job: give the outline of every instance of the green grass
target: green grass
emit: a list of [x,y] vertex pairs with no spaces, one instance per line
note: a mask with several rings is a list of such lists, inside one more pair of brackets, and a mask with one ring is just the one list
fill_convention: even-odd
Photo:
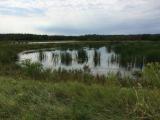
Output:
[[148,89],[125,87],[116,86],[100,85],[96,84],[88,85],[82,83],[74,82],[62,82],[56,83],[44,82],[29,80],[14,79],[6,77],[0,77],[0,119],[10,119],[15,120],[13,119],[36,120],[34,119],[43,120],[45,119],[50,120],[56,119],[57,120],[97,120],[122,120],[126,119],[133,120],[160,120],[160,89]]
[[[2,43],[4,44],[0,44],[0,119],[5,120],[22,120],[65,120],[159,120],[160,118],[160,64],[156,63],[148,64],[142,73],[137,73],[140,77],[136,80],[132,80],[127,77],[122,79],[111,73],[108,77],[100,76],[93,76],[88,74],[81,71],[69,71],[61,70],[55,71],[47,70],[43,69],[41,64],[37,63],[33,63],[27,62],[23,64],[23,68],[16,64],[17,57],[17,53],[21,52],[25,50],[36,49],[43,48],[64,47],[63,45],[57,46],[55,44],[45,45],[13,45],[6,43]],[[77,45],[71,45],[70,49],[74,48]],[[158,45],[155,45],[156,47],[154,51],[158,50]],[[141,46],[139,47],[137,46],[140,50]],[[146,47],[144,45],[142,48]]]
[[75,81],[87,84],[92,84],[96,83],[97,84],[114,86],[131,87],[136,87],[155,88],[160,88],[160,63],[151,63],[145,66],[142,72],[140,71],[137,72],[139,73],[134,73],[134,75],[136,78],[134,81],[132,77],[120,77],[117,75],[113,73],[111,73],[106,76],[98,76],[100,75],[94,76],[92,75],[87,72],[79,71],[68,71],[59,69],[58,71],[53,71],[49,69],[44,69],[42,64],[38,63],[31,63],[31,62],[27,60],[22,63],[23,67],[21,69],[21,74],[23,74],[23,76],[28,77],[31,79],[36,80],[48,81],[57,82],[61,82],[61,81],[65,82],[70,81],[74,82]]
[[148,86],[154,88],[152,87],[160,88],[160,63],[151,63],[149,64],[144,68],[143,73],[143,77],[141,81],[143,85],[144,86]]

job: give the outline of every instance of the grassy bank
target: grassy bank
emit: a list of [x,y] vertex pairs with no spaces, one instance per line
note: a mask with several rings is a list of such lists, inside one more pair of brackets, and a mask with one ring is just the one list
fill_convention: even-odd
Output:
[[82,83],[74,82],[61,82],[52,84],[48,82],[44,82],[29,80],[14,79],[6,77],[0,77],[0,119],[28,119],[26,120],[42,119],[53,120],[51,119],[62,120],[106,120],[110,119],[115,120],[122,120],[126,119],[133,120],[160,120],[160,89],[151,89],[128,87],[123,87],[116,85],[117,86],[100,85],[96,84],[88,85]]

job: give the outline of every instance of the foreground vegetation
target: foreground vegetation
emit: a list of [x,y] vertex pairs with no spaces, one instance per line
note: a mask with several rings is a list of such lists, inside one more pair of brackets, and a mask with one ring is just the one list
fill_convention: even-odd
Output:
[[[56,71],[52,71],[48,69],[44,69],[40,63],[30,63],[29,61],[25,61],[21,67],[16,63],[17,57],[17,53],[26,50],[44,48],[49,48],[58,47],[53,44],[49,45],[13,45],[4,43],[0,45],[0,119],[7,119],[18,120],[16,119],[33,120],[37,119],[44,120],[44,119],[51,120],[96,120],[160,120],[160,63],[153,63],[149,64],[144,68],[143,72],[134,73],[137,79],[132,79],[128,77],[123,78],[113,74],[112,73],[106,77],[104,76],[93,76],[87,73],[87,70],[85,73],[81,71],[66,71],[62,70]],[[142,54],[150,55],[152,51],[158,50],[158,45],[157,44],[150,52],[146,51]],[[137,47],[137,49],[140,50],[146,47],[148,48],[148,45]],[[128,47],[124,45],[123,48],[128,50]],[[131,49],[126,51],[133,52],[132,46]],[[142,55],[141,51],[135,55]],[[129,54],[128,52],[124,53],[121,55]],[[63,45],[58,46],[63,48]],[[119,50],[123,50],[120,47]],[[72,45],[73,47],[77,45]]]
[[25,119],[30,120],[39,119],[43,120],[44,119],[50,120],[54,119],[59,120],[110,120],[122,120],[126,119],[131,120],[159,120],[160,118],[160,64],[157,63],[153,64],[149,64],[140,75],[139,79],[135,80],[127,78],[119,78],[113,74],[108,75],[108,77],[100,76],[94,76],[77,71],[70,72],[64,71],[52,71],[43,69],[40,64],[27,62],[22,68],[22,70],[26,76],[30,76],[27,80],[22,77],[16,78],[18,79],[7,77],[0,77],[0,118],[5,119]]
[[67,81],[62,81],[52,82],[54,81],[47,82],[36,80],[12,79],[8,77],[0,77],[0,113],[0,117],[3,119],[7,118],[18,119],[65,119],[85,120],[93,119],[97,120],[102,119],[102,120],[109,119],[136,119],[159,120],[160,118],[159,114],[160,110],[160,87],[158,83],[160,79],[159,74],[159,69],[158,65],[149,65],[146,69],[144,73],[145,77],[142,81],[137,81],[133,84],[127,79],[121,83],[115,76],[111,76],[102,84],[98,84],[93,81],[94,79],[91,81],[77,81],[77,79],[71,78]]

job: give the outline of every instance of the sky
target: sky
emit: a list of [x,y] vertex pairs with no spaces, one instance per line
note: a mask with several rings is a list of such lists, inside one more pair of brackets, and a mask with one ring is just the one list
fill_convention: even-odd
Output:
[[94,34],[149,34],[147,33],[153,34],[160,33],[160,0],[0,0],[0,33],[26,33],[37,34],[60,35],[73,35]]

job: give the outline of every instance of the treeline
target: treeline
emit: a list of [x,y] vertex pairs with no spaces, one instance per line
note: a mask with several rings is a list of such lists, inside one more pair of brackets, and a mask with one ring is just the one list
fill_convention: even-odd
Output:
[[160,39],[160,34],[150,34],[134,35],[90,35],[74,36],[64,36],[56,35],[52,36],[44,35],[25,34],[0,34],[0,41],[20,41],[24,42],[31,41],[60,41],[67,40],[84,41],[99,41],[103,40],[108,41],[159,41]]

